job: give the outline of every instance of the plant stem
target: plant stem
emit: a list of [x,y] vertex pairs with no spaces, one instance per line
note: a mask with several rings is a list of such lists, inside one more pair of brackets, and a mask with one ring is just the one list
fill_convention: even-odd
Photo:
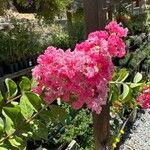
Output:
[[108,82],[111,84],[126,84],[130,85],[132,83],[128,82],[125,82],[113,81]]
[[34,121],[34,118],[38,116],[43,110],[49,106],[50,105],[46,105],[46,106],[42,108],[35,114],[27,120],[25,121],[26,123],[27,124],[31,122],[33,119]]
[[8,100],[6,104],[7,104],[15,100],[16,100],[22,96],[20,95],[19,95],[15,97],[11,99],[11,98],[6,99]]
[[[34,117],[37,117],[43,110],[49,106],[50,105],[44,105],[46,106],[40,109],[40,110],[27,120],[22,121],[25,123],[26,126],[28,124],[36,118]],[[18,126],[17,131],[16,129],[13,133],[6,136],[1,140],[0,139],[0,143],[1,143],[8,139],[20,130],[20,127],[24,126],[21,124],[22,125]]]
[[15,100],[19,99],[21,96],[22,95],[19,95],[15,97],[11,99],[12,98],[8,98],[6,103],[2,103],[0,107],[0,110],[6,105],[10,103]]

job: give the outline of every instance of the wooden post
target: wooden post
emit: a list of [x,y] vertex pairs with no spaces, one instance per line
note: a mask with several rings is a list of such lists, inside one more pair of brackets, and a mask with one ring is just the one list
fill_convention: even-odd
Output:
[[105,3],[104,2],[106,1],[102,0],[83,0],[84,4],[84,10],[85,18],[86,26],[86,30],[87,34],[88,34],[93,31],[95,31],[101,29],[105,26],[106,22],[106,12],[107,11],[103,10],[103,7]]
[[105,107],[104,105],[102,111],[100,114],[101,115],[94,114],[96,113],[91,114],[93,115],[93,126],[94,130],[95,144],[96,150],[109,150],[110,146],[109,143],[110,145],[110,141],[109,130],[110,130],[109,123],[110,118],[109,111],[109,106],[108,103]]
[[[104,0],[83,0],[84,4],[85,20],[86,24],[86,28],[87,36],[90,32],[98,30],[103,29],[106,24],[106,11],[103,9],[105,2]],[[109,137],[109,106],[108,103],[105,107],[104,105],[102,111],[100,115],[98,115],[95,113],[93,113],[93,124],[94,130],[95,144],[96,150],[104,150],[108,149]]]
[[70,4],[66,9],[67,22],[69,34],[71,37],[74,37],[73,33],[74,33],[72,30],[72,24],[73,26],[72,21],[72,17],[71,8]]
[[108,7],[108,18],[110,22],[113,18],[113,12],[114,6],[111,2],[110,0],[110,3]]

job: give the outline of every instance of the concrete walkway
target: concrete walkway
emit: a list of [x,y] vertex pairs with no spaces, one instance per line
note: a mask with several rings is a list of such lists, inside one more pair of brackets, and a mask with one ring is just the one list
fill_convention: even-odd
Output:
[[132,127],[132,129],[129,129],[131,130],[126,132],[130,132],[128,136],[128,138],[126,138],[124,143],[120,146],[119,150],[150,150],[150,112],[149,114],[150,110],[150,109],[148,110],[142,111],[145,113],[142,113],[140,117],[137,118],[139,119],[137,119]]

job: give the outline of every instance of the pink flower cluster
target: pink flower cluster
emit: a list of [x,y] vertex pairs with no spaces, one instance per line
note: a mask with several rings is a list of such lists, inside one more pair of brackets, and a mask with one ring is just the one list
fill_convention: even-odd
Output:
[[142,107],[143,108],[150,108],[150,86],[146,85],[148,86],[145,86],[143,91],[137,99],[137,101]]
[[106,31],[97,31],[90,34],[89,35],[87,40],[81,43],[76,45],[74,51],[71,52],[70,50],[64,51],[62,49],[58,49],[51,46],[46,49],[43,55],[38,56],[38,64],[32,71],[33,76],[36,80],[38,84],[33,90],[37,93],[44,95],[45,101],[48,103],[52,103],[56,98],[61,97],[63,101],[70,103],[74,109],[80,109],[85,103],[88,108],[95,112],[99,114],[102,109],[102,105],[105,105],[107,100],[108,87],[107,86],[108,82],[112,79],[113,69],[114,71],[114,66],[112,62],[112,56],[116,56],[120,57],[124,56],[125,52],[125,45],[121,37],[125,37],[127,33],[127,29],[124,29],[117,24],[117,23],[113,21],[106,26]]

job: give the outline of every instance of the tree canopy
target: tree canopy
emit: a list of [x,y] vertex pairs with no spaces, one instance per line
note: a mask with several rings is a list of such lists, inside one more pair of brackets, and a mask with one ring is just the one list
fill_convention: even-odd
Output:
[[25,10],[33,13],[34,12],[37,16],[39,18],[43,18],[47,20],[53,20],[57,14],[58,15],[59,15],[65,11],[67,6],[74,0],[6,0],[8,1],[4,0],[0,0],[0,6],[1,6],[0,10],[0,14],[4,14],[7,9],[8,4],[11,3],[15,6],[16,6],[17,9],[23,9]]

